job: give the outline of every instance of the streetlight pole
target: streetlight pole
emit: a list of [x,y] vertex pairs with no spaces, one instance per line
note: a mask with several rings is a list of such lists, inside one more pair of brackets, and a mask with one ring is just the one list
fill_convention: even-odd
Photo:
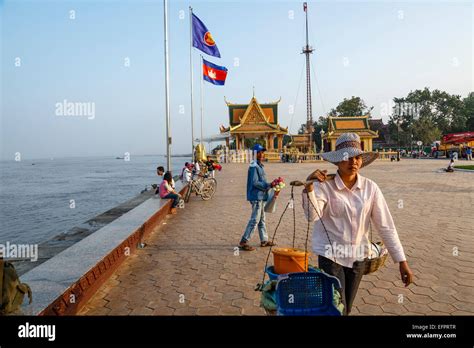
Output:
[[163,4],[164,6],[164,45],[165,67],[165,103],[166,125],[166,144],[167,166],[167,170],[170,171],[172,170],[171,165],[171,141],[170,118],[170,113],[169,82],[169,58],[168,27],[168,0],[164,0]]
[[398,148],[397,157],[397,161],[400,161],[400,130],[400,120],[398,116],[397,119],[397,138]]
[[192,163],[196,162],[195,161],[194,140],[194,123],[193,92],[194,89],[193,84],[193,61],[192,57],[193,41],[192,10],[192,8],[190,5],[189,9],[190,27],[190,69],[191,87],[191,91],[190,89],[191,95],[191,128],[192,150],[191,154],[192,158]]
[[324,148],[323,137],[325,133],[323,129],[322,128],[320,132],[321,140],[321,151],[320,151],[321,153],[324,152]]
[[397,120],[397,139],[398,147],[398,151],[400,151],[400,123],[398,117]]

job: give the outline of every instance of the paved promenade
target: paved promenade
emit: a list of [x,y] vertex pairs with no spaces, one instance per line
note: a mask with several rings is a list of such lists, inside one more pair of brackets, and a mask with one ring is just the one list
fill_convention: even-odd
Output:
[[[222,172],[217,173],[218,187],[215,197],[207,202],[195,197],[176,215],[168,217],[165,223],[158,227],[147,241],[147,247],[130,256],[112,277],[102,287],[82,310],[81,315],[265,315],[265,311],[259,307],[260,293],[253,290],[261,279],[268,248],[259,248],[254,252],[234,251],[250,215],[250,205],[245,199],[247,164],[224,164]],[[402,285],[397,265],[389,258],[385,267],[372,275],[364,276],[354,306],[352,315],[474,315],[474,173],[461,172],[443,173],[437,170],[447,165],[447,161],[410,159],[399,162],[376,161],[360,173],[377,182],[385,196],[393,216],[410,265],[415,275],[415,283],[406,288]],[[335,172],[336,167],[328,163],[314,164],[269,164],[265,166],[268,180],[282,175],[288,184],[291,180],[304,179],[313,169],[320,168]],[[288,210],[275,239],[279,246],[290,246],[293,232],[292,211]],[[306,226],[301,205],[301,188],[296,188],[297,246],[304,247]],[[276,214],[267,214],[267,229],[271,236],[289,198],[290,190],[289,184],[281,193]],[[258,234],[256,230],[250,244],[259,245]],[[317,264],[313,258],[310,263]]]

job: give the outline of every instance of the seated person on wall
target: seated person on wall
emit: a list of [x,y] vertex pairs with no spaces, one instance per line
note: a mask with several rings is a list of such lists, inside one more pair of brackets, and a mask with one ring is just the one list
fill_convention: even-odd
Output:
[[169,171],[164,174],[164,178],[160,186],[159,192],[162,199],[171,199],[173,200],[171,212],[172,214],[176,214],[177,213],[177,209],[176,208],[178,205],[181,199],[181,195],[177,193],[171,185],[172,179],[173,181],[171,173]]
[[[157,169],[157,175],[162,178],[161,179],[163,182],[163,176],[165,172],[164,167],[162,166],[158,166]],[[161,182],[157,185],[152,185],[153,188],[156,188],[155,194],[159,194],[159,190]],[[175,187],[175,183],[173,177],[171,180],[171,185],[174,190]]]

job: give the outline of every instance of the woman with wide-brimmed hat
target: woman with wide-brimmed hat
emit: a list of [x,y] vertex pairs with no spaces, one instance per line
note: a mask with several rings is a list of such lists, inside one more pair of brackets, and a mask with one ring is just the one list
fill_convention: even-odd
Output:
[[[360,138],[356,133],[344,133],[336,140],[336,151],[321,153],[323,159],[337,165],[338,169],[333,181],[328,179],[327,171],[316,170],[309,175],[303,191],[303,207],[307,220],[315,222],[313,233],[313,252],[318,255],[319,267],[327,273],[336,276],[341,282],[341,295],[345,307],[344,314],[349,314],[363,275],[364,260],[372,254],[372,244],[369,238],[369,231],[371,227],[379,234],[394,262],[399,263],[400,275],[406,287],[413,281],[413,274],[409,267],[391,215],[381,190],[375,182],[360,175],[359,170],[373,162],[379,154],[372,152],[365,152],[361,149]],[[316,180],[313,185],[312,180]]]

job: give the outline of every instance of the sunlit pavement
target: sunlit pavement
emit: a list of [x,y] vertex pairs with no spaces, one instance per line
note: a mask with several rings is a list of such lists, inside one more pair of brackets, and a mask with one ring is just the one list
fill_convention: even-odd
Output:
[[[208,202],[193,196],[185,208],[166,220],[147,241],[147,246],[128,258],[112,277],[100,289],[79,314],[86,315],[266,315],[260,304],[260,293],[253,290],[261,279],[268,248],[260,248],[257,230],[250,241],[258,250],[249,252],[235,250],[250,215],[250,205],[245,199],[247,164],[224,164],[222,172],[217,173],[218,187],[215,197]],[[473,232],[474,173],[461,172],[445,173],[438,170],[449,161],[406,159],[399,162],[377,161],[360,173],[378,183],[389,205],[410,265],[415,275],[415,283],[405,288],[401,281],[397,265],[388,259],[385,267],[371,275],[364,276],[351,315],[472,315],[474,311],[474,236]],[[267,180],[283,175],[286,182],[297,179],[304,179],[313,169],[320,168],[335,172],[335,166],[327,163],[314,164],[266,164]],[[293,233],[293,212],[288,210],[277,233],[276,241],[279,246],[291,246]],[[297,188],[296,194],[297,246],[304,248],[307,224],[304,219],[301,204],[301,188]],[[290,195],[290,188],[288,184],[280,195],[276,214],[267,214],[267,230],[271,237]],[[316,258],[312,258],[312,263],[316,265]],[[380,239],[375,233],[374,240]]]

